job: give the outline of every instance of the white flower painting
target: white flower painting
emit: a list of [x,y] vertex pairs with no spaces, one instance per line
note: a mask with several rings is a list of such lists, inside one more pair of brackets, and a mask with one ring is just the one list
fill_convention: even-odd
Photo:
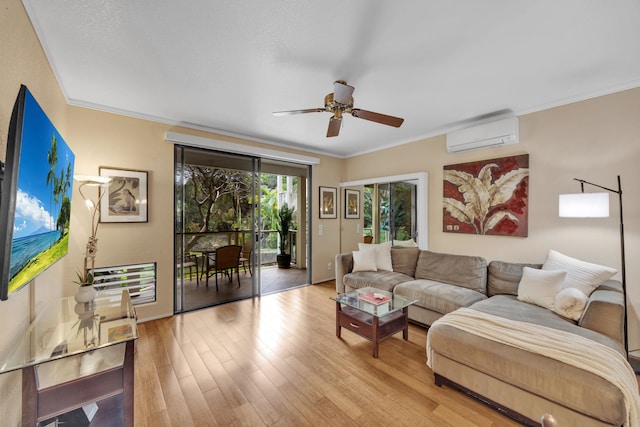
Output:
[[444,187],[443,210],[443,231],[448,232],[488,235],[500,235],[526,237],[528,232],[528,188],[529,166],[528,154],[516,156],[445,166],[443,176]]

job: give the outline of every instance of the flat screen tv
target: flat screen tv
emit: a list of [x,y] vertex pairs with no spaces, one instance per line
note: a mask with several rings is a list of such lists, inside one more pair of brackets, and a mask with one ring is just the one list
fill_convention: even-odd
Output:
[[5,160],[2,175],[0,202],[0,299],[5,300],[14,292],[30,282],[67,253],[74,165],[74,154],[24,84],[19,90],[10,119]]

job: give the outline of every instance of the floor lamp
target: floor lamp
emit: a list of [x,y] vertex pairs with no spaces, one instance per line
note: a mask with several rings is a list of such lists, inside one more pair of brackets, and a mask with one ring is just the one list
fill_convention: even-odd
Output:
[[[629,361],[628,335],[627,326],[627,302],[626,279],[625,252],[623,211],[621,181],[619,174],[617,177],[618,186],[617,190],[609,188],[580,179],[573,178],[581,184],[581,193],[571,194],[561,194],[559,198],[559,217],[588,218],[609,217],[609,193],[600,192],[598,193],[584,193],[584,184],[586,184],[617,194],[619,199],[620,237],[621,259],[621,279],[623,292],[624,306],[624,346],[627,359]],[[634,365],[634,371],[638,372],[640,368]]]

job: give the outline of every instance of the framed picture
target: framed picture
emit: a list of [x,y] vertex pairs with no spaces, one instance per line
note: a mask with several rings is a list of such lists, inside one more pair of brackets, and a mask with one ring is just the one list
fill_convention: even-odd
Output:
[[148,198],[147,194],[148,178],[147,172],[141,171],[120,169],[104,167],[99,167],[99,175],[111,178],[107,188],[101,188],[100,211],[100,223],[127,222],[148,222],[147,206]]
[[337,218],[337,210],[336,206],[337,202],[337,189],[330,187],[319,187],[319,207],[320,205],[319,215],[320,219],[333,219]]
[[351,189],[345,189],[345,219],[360,219],[360,191]]
[[444,166],[443,177],[443,232],[521,237],[528,237],[528,218],[529,154],[514,156]]

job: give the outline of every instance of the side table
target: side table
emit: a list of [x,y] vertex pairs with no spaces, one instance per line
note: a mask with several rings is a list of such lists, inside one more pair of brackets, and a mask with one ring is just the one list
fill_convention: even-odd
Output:
[[65,298],[50,304],[35,319],[9,356],[0,366],[0,373],[22,370],[22,425],[32,427],[50,419],[97,402],[98,411],[96,417],[100,415],[100,402],[111,402],[115,397],[121,401],[123,426],[134,426],[134,359],[135,341],[138,336],[135,312],[127,290],[116,293],[99,293],[93,301],[88,303],[76,303],[73,297]]
[[408,307],[417,301],[384,291],[369,287],[342,294],[332,298],[336,303],[336,336],[340,339],[342,327],[372,341],[372,351],[374,359],[379,357],[379,341],[402,331],[404,340],[408,340]]

